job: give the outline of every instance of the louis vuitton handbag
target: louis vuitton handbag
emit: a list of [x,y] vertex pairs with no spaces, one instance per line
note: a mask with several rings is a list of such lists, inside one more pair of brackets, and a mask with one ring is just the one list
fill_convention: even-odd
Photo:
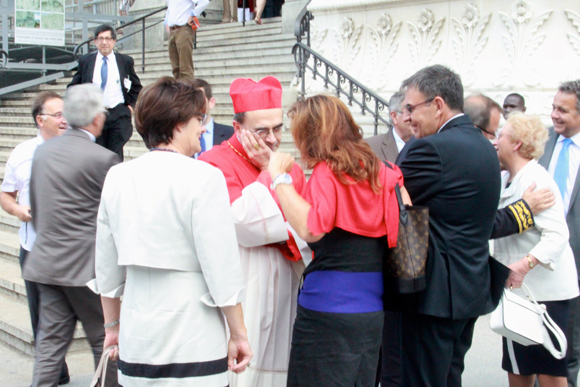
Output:
[[[385,290],[400,294],[406,294],[415,293],[425,289],[426,285],[425,273],[428,253],[429,233],[429,208],[422,206],[409,206],[404,204],[398,183],[395,190],[399,207],[399,228],[397,246],[385,252],[384,263],[384,278]],[[389,164],[385,163],[386,167],[392,168]]]

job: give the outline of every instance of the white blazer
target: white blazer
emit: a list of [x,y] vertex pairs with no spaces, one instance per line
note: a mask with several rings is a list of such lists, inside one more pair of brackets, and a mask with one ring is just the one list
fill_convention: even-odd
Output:
[[507,189],[506,185],[510,178],[509,173],[503,173],[502,178],[502,190],[500,198],[499,208],[502,208],[517,200],[521,199],[523,194],[534,181],[537,185],[537,189],[548,188],[554,192],[556,197],[556,204],[540,214],[534,217],[535,226],[520,234],[513,235],[495,240],[494,248],[495,258],[506,265],[512,264],[530,254],[537,258],[542,263],[531,270],[524,278],[524,282],[531,290],[538,301],[551,301],[571,299],[579,295],[577,272],[573,254],[568,241],[569,233],[565,218],[561,196],[557,186],[550,174],[534,160],[530,160],[516,175]]
[[105,181],[97,221],[96,266],[96,283],[89,285],[95,291],[110,297],[120,297],[125,279],[124,267],[132,265],[171,270],[201,272],[210,292],[201,298],[209,306],[221,306],[235,305],[243,300],[243,277],[238,247],[225,179],[218,169],[206,163],[178,154],[167,152],[152,152],[110,169]]

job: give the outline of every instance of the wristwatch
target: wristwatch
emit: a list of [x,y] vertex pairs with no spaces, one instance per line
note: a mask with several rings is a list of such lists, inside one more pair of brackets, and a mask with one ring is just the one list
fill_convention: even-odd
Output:
[[275,191],[276,186],[280,184],[285,184],[289,185],[292,184],[292,177],[287,173],[282,173],[274,178],[272,181],[270,188]]
[[531,259],[529,255],[527,255],[527,257],[529,265],[530,270],[533,269],[535,265],[534,264]]

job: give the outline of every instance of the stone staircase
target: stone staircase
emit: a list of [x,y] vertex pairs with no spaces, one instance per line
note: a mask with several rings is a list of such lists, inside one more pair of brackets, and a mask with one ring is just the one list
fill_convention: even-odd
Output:
[[[295,36],[281,34],[281,18],[264,19],[264,25],[260,26],[249,23],[244,27],[239,23],[234,23],[202,26],[198,34],[197,48],[194,53],[195,76],[207,80],[213,87],[213,93],[217,103],[212,113],[216,122],[231,125],[233,109],[229,95],[229,85],[237,77],[249,77],[257,80],[267,75],[274,75],[280,80],[285,90],[292,90],[290,86],[296,73],[291,48],[295,42]],[[34,350],[34,344],[26,300],[26,293],[18,264],[19,242],[17,234],[20,221],[0,209],[0,340],[32,357]],[[45,84],[8,95],[0,97],[0,182],[4,179],[5,164],[13,148],[20,143],[37,135],[30,111],[31,101],[40,91],[52,90],[64,95],[70,77],[57,80],[53,85]],[[172,74],[166,47],[162,50],[146,52],[145,73],[141,72],[141,51],[121,51],[134,57],[136,70],[144,86],[150,84],[160,77]],[[133,159],[147,151],[140,136],[135,132],[124,148],[125,160]],[[79,324],[70,351],[88,350],[84,333]],[[297,156],[289,133],[284,133],[281,149]],[[290,91],[284,94],[283,105],[287,109],[297,96]]]

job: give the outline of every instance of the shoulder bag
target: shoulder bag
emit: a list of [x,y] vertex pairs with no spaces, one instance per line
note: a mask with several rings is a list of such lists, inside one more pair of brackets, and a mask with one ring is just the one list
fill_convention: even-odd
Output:
[[[426,288],[426,280],[425,275],[428,252],[429,234],[429,208],[422,206],[409,206],[404,204],[399,186],[397,183],[395,188],[399,209],[399,226],[397,247],[386,250],[384,260],[384,278],[385,290],[400,294],[407,294],[419,292]],[[389,162],[384,162],[387,167],[393,169]]]
[[[524,346],[535,345],[542,345],[557,359],[562,359],[565,357],[567,348],[567,341],[563,332],[551,318],[543,305],[538,304],[528,287],[522,283],[522,289],[528,299],[525,299],[515,294],[509,290],[505,289],[498,306],[495,311],[491,314],[490,326],[493,331],[507,338]],[[556,349],[548,331],[550,331],[557,341],[560,349]]]

